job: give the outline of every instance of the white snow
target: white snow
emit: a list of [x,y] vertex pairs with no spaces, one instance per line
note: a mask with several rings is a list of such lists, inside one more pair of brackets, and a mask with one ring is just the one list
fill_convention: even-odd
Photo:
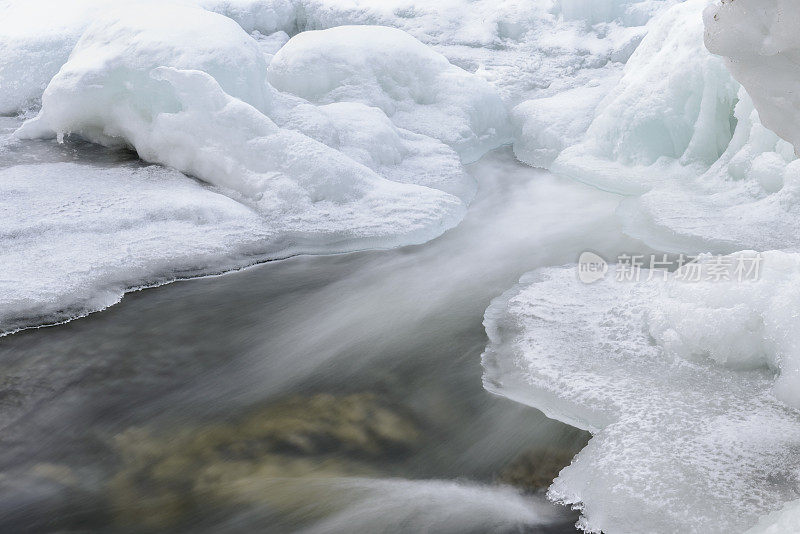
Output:
[[246,255],[277,248],[277,234],[269,229],[251,209],[172,170],[132,163],[104,167],[74,163],[45,163],[14,166],[0,170],[0,213],[4,222],[0,231],[0,262],[3,266],[0,286],[0,335],[21,327],[67,319],[107,307],[117,302],[127,288],[164,282],[182,276],[218,270],[220,265],[240,266],[255,261]]
[[710,52],[726,57],[725,64],[750,94],[764,125],[795,146],[800,148],[800,96],[797,92],[798,64],[800,57],[800,35],[797,30],[800,23],[800,3],[784,0],[738,0],[717,2],[711,5],[704,11],[705,41]]
[[68,2],[57,0],[37,0],[28,2],[17,0],[0,0],[0,98],[0,115],[16,113],[37,104],[45,88],[52,77],[66,61],[74,45],[91,20],[92,12],[102,8],[103,0],[75,0]]
[[269,81],[276,89],[296,95],[314,103],[356,102],[380,108],[398,126],[442,141],[452,147],[467,161],[475,160],[487,151],[509,141],[507,113],[498,93],[486,82],[450,64],[447,59],[401,30],[374,26],[344,26],[325,30],[304,32],[294,37],[278,51],[269,66]]
[[[618,212],[626,232],[654,247],[673,252],[735,251],[747,248],[798,250],[800,243],[795,180],[794,151],[791,145],[763,126],[750,94],[729,74],[726,62],[705,49],[703,15],[707,0],[689,0],[657,13],[647,26],[648,33],[625,66],[624,74],[618,82],[609,77],[592,87],[588,85],[550,97],[523,102],[513,112],[516,131],[514,150],[520,159],[605,189],[630,195]],[[565,113],[571,102],[576,114]]]
[[[761,278],[756,282],[678,281],[673,275],[666,283],[659,272],[650,281],[644,269],[639,282],[617,282],[613,265],[606,280],[588,286],[577,280],[576,265],[543,269],[525,276],[520,284],[492,303],[484,319],[490,339],[484,358],[486,389],[543,410],[550,416],[594,432],[591,442],[550,486],[550,498],[582,507],[582,527],[590,531],[639,534],[645,524],[649,533],[738,533],[754,525],[760,516],[779,509],[783,503],[797,499],[800,476],[800,413],[783,402],[798,406],[800,350],[797,345],[796,304],[800,256],[776,252],[763,255]],[[713,273],[712,258],[704,260],[701,281]]]

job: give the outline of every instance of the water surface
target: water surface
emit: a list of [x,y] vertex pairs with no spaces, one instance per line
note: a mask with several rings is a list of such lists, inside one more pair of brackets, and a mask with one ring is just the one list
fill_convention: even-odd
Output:
[[[464,223],[435,241],[420,246],[328,256],[291,258],[224,275],[186,281],[130,294],[118,306],[65,325],[28,331],[0,339],[0,425],[0,528],[5,531],[139,531],[286,532],[573,532],[574,515],[547,503],[536,489],[586,443],[586,434],[549,419],[537,411],[494,396],[482,389],[480,355],[487,341],[481,319],[489,302],[534,267],[572,262],[587,248],[611,257],[642,247],[623,238],[612,214],[620,198],[520,165],[505,148],[469,167],[481,187]],[[529,491],[523,495],[505,486],[508,482]]]

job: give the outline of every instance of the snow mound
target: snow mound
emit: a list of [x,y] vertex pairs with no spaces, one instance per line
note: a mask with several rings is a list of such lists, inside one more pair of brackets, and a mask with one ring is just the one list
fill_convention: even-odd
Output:
[[730,76],[721,60],[705,51],[703,40],[703,26],[701,14],[706,0],[690,0],[669,8],[650,23],[647,35],[626,64],[622,79],[600,104],[590,126],[581,142],[561,153],[552,166],[554,171],[623,193],[638,193],[652,186],[654,172],[649,168],[655,164],[668,173],[667,165],[674,162],[683,165],[698,164],[707,168],[716,161],[726,148],[733,134],[731,119],[739,86]]
[[798,76],[798,60],[800,56],[800,36],[797,29],[800,24],[800,4],[783,0],[738,0],[721,2],[708,6],[704,13],[705,31],[705,42],[710,51],[726,58],[725,64],[751,96],[764,125],[792,144],[797,149],[800,145],[800,96],[796,91]]
[[269,80],[276,89],[295,95],[317,104],[356,102],[380,108],[398,126],[442,141],[455,149],[465,161],[475,160],[487,151],[509,141],[508,118],[504,105],[497,92],[485,81],[450,64],[447,59],[404,32],[393,28],[366,26],[345,26],[325,30],[304,32],[295,36],[277,52],[269,66]]
[[275,99],[280,101],[273,111],[274,118],[281,127],[298,131],[332,148],[390,180],[401,183],[413,183],[441,190],[468,201],[474,196],[477,184],[465,171],[456,152],[441,141],[397,127],[381,109],[354,102],[344,102],[315,106],[301,99],[288,98],[278,93]]
[[[194,7],[166,6],[162,17],[125,11],[93,25],[79,41],[70,59],[44,92],[41,114],[18,129],[17,137],[42,137],[75,133],[91,141],[110,146],[125,144],[134,147],[143,160],[164,164],[205,180],[262,212],[289,219],[294,230],[348,237],[382,237],[419,232],[432,236],[424,227],[433,223],[439,232],[463,213],[463,206],[456,198],[433,189],[388,181],[345,155],[297,132],[281,129],[247,100],[263,109],[270,106],[269,92],[263,78],[266,66],[255,42],[229,19]],[[169,14],[191,21],[186,32],[175,34],[168,29]],[[160,19],[151,25],[150,18]]]
[[90,22],[93,13],[103,8],[104,0],[76,0],[66,3],[59,0],[0,0],[0,98],[0,115],[16,113],[36,105],[49,81],[66,61],[74,45]]
[[[217,231],[230,234],[230,247],[214,243],[200,250],[220,251],[219,261],[204,260],[200,266],[187,265],[187,258],[172,256],[166,243],[180,238],[178,233],[168,235],[156,247],[165,259],[156,263],[157,254],[146,255],[139,270],[124,269],[113,257],[106,272],[98,268],[97,278],[81,282],[87,296],[96,293],[93,285],[111,279],[115,298],[126,289],[160,280],[162,273],[218,271],[256,261],[299,253],[331,253],[371,247],[383,248],[427,241],[459,223],[476,188],[472,179],[465,173],[455,152],[439,141],[396,128],[380,110],[357,104],[335,104],[318,108],[291,97],[274,93],[266,82],[266,62],[256,42],[231,19],[191,6],[168,4],[143,13],[138,8],[109,10],[86,30],[68,60],[46,88],[38,116],[24,123],[0,149],[23,162],[31,161],[14,146],[35,146],[25,139],[57,137],[60,141],[71,136],[109,147],[131,147],[147,162],[162,164],[202,180],[237,206],[243,227],[231,228],[237,217],[221,222]],[[82,303],[77,287],[58,298],[38,298],[45,293],[14,292],[14,283],[6,287],[10,301],[3,331],[15,328],[14,318],[63,317],[102,306]],[[43,173],[39,183],[57,179],[56,170],[41,166],[40,171],[14,167],[5,176],[16,184],[16,175]],[[87,196],[95,187],[91,184],[52,194],[66,203],[78,191]],[[35,287],[58,287],[54,278],[26,273]],[[47,234],[32,234],[29,250],[50,248]],[[108,229],[123,243],[130,240],[122,230],[109,222]],[[170,20],[185,20],[187,29],[172,29]],[[22,214],[32,211],[13,203],[6,209]],[[79,210],[74,216],[77,223],[91,224]],[[272,113],[287,125],[282,129],[266,113]],[[37,221],[20,215],[21,228]],[[122,190],[109,206],[125,201]],[[75,263],[63,258],[61,273]],[[305,129],[329,145],[301,133]],[[133,193],[131,202],[146,203]]]
[[[643,269],[640,282],[621,282],[613,275],[591,286],[578,282],[576,266],[544,269],[525,276],[519,285],[494,301],[486,313],[485,323],[490,340],[484,359],[486,389],[540,409],[552,417],[595,433],[589,444],[559,476],[549,490],[549,498],[581,507],[581,527],[591,532],[639,533],[644,524],[649,532],[725,533],[745,531],[763,516],[800,497],[800,425],[798,367],[800,360],[795,312],[800,256],[776,252],[763,254],[759,280],[730,283],[706,279],[717,271],[714,258],[706,258],[699,269],[701,282],[692,283],[688,268],[664,281],[660,272],[649,281],[649,271]],[[755,258],[755,252],[729,258]]]
[[[521,104],[513,111],[516,133],[514,151],[520,159],[601,188],[632,196],[623,202],[618,212],[626,233],[660,250],[692,253],[713,251],[729,253],[746,248],[800,250],[795,158],[792,146],[763,125],[749,93],[729,74],[725,62],[705,49],[703,17],[706,0],[689,0],[659,12],[647,25],[648,33],[625,66],[623,76],[610,91],[606,88],[612,80]],[[571,116],[561,111],[570,105],[581,112]]]

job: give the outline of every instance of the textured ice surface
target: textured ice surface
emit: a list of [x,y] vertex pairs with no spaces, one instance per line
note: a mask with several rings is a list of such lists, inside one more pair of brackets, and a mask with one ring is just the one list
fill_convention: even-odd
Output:
[[144,167],[134,163],[105,168],[71,163],[49,163],[14,166],[0,170],[0,212],[3,222],[0,228],[0,263],[4,266],[0,282],[0,334],[22,326],[65,319],[107,307],[117,302],[128,287],[156,283],[217,268],[221,264],[241,265],[252,262],[244,257],[267,247],[277,236],[253,210],[174,171],[155,166]]
[[747,93],[741,88],[735,114],[737,125],[732,139],[723,155],[707,171],[697,170],[694,176],[691,168],[671,167],[663,176],[672,178],[639,197],[624,200],[618,212],[627,233],[663,250],[694,253],[708,251],[732,252],[746,248],[797,250],[800,245],[800,166],[795,159],[792,146],[762,125]]
[[278,90],[296,95],[314,103],[357,102],[379,108],[399,126],[440,140],[452,147],[467,161],[475,160],[488,150],[510,140],[507,113],[499,94],[485,81],[450,64],[446,58],[404,32],[396,29],[372,26],[345,26],[325,30],[304,32],[294,37],[278,51],[269,66],[269,81]]
[[[658,176],[669,172],[667,165],[671,163],[686,165],[697,163],[707,168],[723,153],[732,136],[731,115],[735,104],[738,85],[731,77],[721,59],[706,52],[703,42],[703,24],[701,14],[707,0],[690,0],[670,8],[655,18],[648,27],[648,34],[626,64],[623,77],[612,91],[601,102],[584,138],[578,144],[563,151],[552,167],[559,172],[611,189],[626,193],[637,192],[650,187]],[[660,174],[649,168],[655,164],[663,170]]]
[[329,209],[331,220],[326,220],[324,205],[302,214],[257,211],[173,170],[155,166],[143,167],[135,163],[103,167],[69,163],[16,165],[0,170],[0,210],[4,222],[0,230],[0,262],[5,266],[0,282],[0,334],[20,327],[66,319],[106,307],[117,302],[128,288],[166,282],[174,279],[244,266],[261,260],[301,253],[335,252],[368,246],[384,247],[427,240],[444,230],[439,212],[415,197],[391,199],[396,204],[383,207],[384,195],[377,213],[365,213],[356,202]]
[[664,532],[722,533],[741,532],[754,525],[758,518],[800,497],[800,412],[781,402],[778,396],[796,404],[798,351],[792,297],[796,292],[799,257],[772,252],[764,256],[762,279],[735,287],[727,283],[663,281],[659,272],[650,282],[645,269],[640,283],[618,282],[614,276],[590,286],[578,282],[575,266],[543,269],[525,276],[520,284],[493,302],[484,319],[491,342],[484,355],[485,385],[490,390],[541,409],[550,416],[594,432],[591,442],[551,485],[550,498],[581,506],[583,529],[619,533]]

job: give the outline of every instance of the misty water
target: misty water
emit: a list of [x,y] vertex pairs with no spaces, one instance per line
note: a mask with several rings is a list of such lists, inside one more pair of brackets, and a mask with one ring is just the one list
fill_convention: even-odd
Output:
[[[423,246],[326,256],[300,256],[218,276],[188,280],[128,294],[118,306],[60,326],[29,330],[0,339],[2,387],[0,394],[0,531],[23,531],[404,532],[573,532],[576,515],[546,501],[542,489],[586,442],[588,435],[482,389],[481,355],[487,339],[481,322],[488,303],[534,267],[572,263],[586,249],[611,257],[643,247],[622,236],[612,214],[620,198],[517,163],[508,149],[499,149],[468,168],[479,184],[479,193],[462,225]],[[24,148],[24,157],[105,161],[132,157],[91,147],[34,143]]]

